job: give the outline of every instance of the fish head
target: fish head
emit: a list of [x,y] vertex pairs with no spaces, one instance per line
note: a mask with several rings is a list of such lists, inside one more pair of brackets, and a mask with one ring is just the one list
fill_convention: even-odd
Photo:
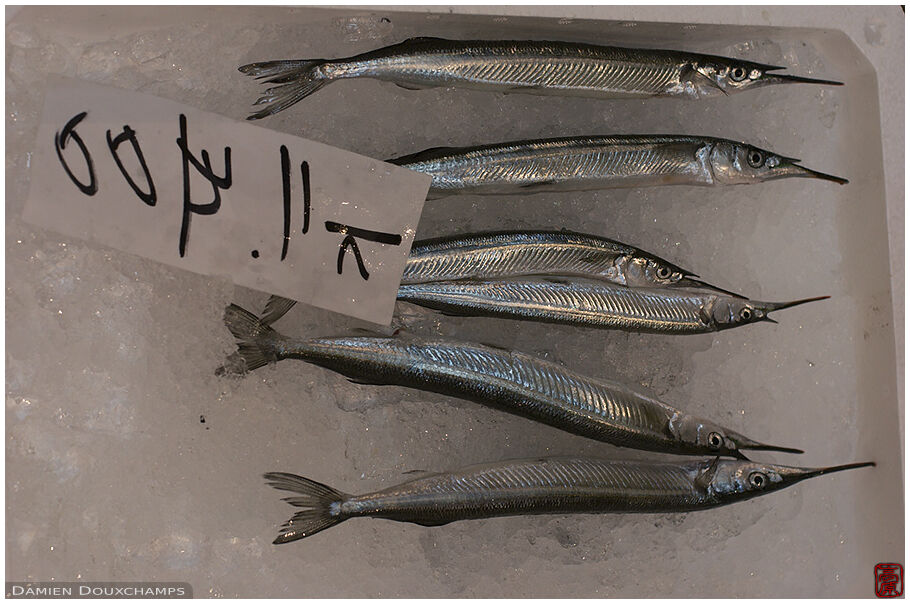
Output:
[[699,280],[697,275],[658,257],[639,250],[633,254],[620,257],[614,264],[615,271],[622,275],[624,284],[629,287],[662,288],[684,288],[709,290],[737,297],[742,297],[737,294],[710,284],[704,281]]
[[813,170],[800,165],[798,159],[785,157],[749,144],[722,140],[716,140],[713,145],[709,158],[710,165],[716,184],[748,184],[776,179],[797,177],[821,179],[843,184],[848,183],[846,179]]
[[620,271],[623,275],[625,284],[630,287],[665,287],[677,284],[694,274],[661,259],[645,254],[636,255],[626,256],[620,261]]
[[683,66],[684,78],[698,96],[715,96],[719,94],[729,95],[743,90],[788,83],[805,83],[840,86],[841,82],[774,73],[786,68],[784,67],[728,58],[706,55],[692,58],[692,62]]
[[669,431],[671,435],[677,442],[680,452],[691,454],[704,454],[739,457],[737,443],[729,436],[734,433],[709,420],[691,415],[678,413],[671,418],[669,424]]
[[769,315],[771,312],[829,298],[829,296],[823,296],[785,302],[765,302],[729,296],[717,296],[711,305],[706,306],[703,310],[707,316],[704,317],[705,321],[713,325],[716,330],[728,329],[748,324],[762,321],[776,323]]
[[700,464],[696,471],[695,484],[703,489],[720,502],[747,499],[791,486],[806,479],[844,470],[869,466],[875,466],[874,462],[866,462],[819,468],[806,468],[785,466],[742,460],[724,460],[714,459]]
[[761,443],[706,419],[692,415],[677,413],[670,420],[668,428],[670,433],[677,441],[681,452],[692,454],[706,454],[720,456],[729,456],[745,459],[744,450],[763,450],[776,451],[800,454],[803,450]]
[[698,97],[716,96],[721,94],[726,95],[750,88],[759,87],[769,83],[767,72],[783,68],[746,61],[736,61],[721,57],[705,56],[693,57],[692,62],[683,66],[682,73],[682,78]]

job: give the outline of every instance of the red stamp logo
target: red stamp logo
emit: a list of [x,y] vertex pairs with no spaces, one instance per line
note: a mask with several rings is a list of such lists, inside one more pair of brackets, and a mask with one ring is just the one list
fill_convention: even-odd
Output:
[[900,597],[903,593],[903,568],[901,564],[897,563],[880,563],[875,565],[875,593],[877,597],[884,598],[889,598]]

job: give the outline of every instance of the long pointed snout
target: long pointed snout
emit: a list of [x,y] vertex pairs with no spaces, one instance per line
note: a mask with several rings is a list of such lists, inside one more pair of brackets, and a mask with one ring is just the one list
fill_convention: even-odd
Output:
[[837,183],[841,185],[848,184],[849,180],[841,177],[816,171],[797,164],[791,164],[788,168],[788,176],[804,177],[825,180]]
[[763,79],[776,83],[804,83],[837,86],[843,86],[842,82],[830,80],[811,78],[800,76],[784,74],[767,74]]
[[875,462],[857,462],[855,463],[819,468],[800,468],[792,467],[780,468],[780,473],[785,483],[792,484],[810,478],[851,469],[866,467],[875,466]]
[[831,296],[821,296],[809,298],[786,302],[752,302],[756,309],[761,310],[768,313],[793,307],[811,302],[829,299]]
[[863,467],[873,467],[877,464],[871,462],[858,462],[809,470],[807,472],[807,477],[813,477],[836,472]]
[[804,454],[803,450],[795,448],[791,448],[779,446],[760,443],[754,443],[756,444],[745,446],[741,446],[742,449],[761,451],[774,451],[795,454]]
[[775,451],[780,452],[796,454],[801,454],[805,452],[800,449],[771,445],[756,441],[737,433],[733,433],[728,436],[736,445],[737,450]]

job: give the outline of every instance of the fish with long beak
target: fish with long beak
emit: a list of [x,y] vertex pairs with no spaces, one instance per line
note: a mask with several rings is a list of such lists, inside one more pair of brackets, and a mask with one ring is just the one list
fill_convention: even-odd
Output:
[[456,316],[492,317],[649,333],[674,334],[694,334],[714,332],[760,321],[776,322],[767,315],[774,311],[828,298],[827,296],[787,302],[762,302],[714,292],[685,290],[686,283],[681,281],[678,288],[631,288],[607,282],[576,278],[524,277],[514,279],[436,282],[400,286],[397,299]]
[[263,61],[240,66],[240,72],[273,85],[253,105],[265,106],[247,119],[259,119],[282,111],[334,81],[355,78],[368,78],[395,83],[405,89],[455,87],[513,93],[601,98],[689,97],[694,99],[735,93],[743,90],[779,84],[803,83],[840,86],[840,82],[773,73],[784,68],[740,59],[680,51],[614,47],[571,42],[531,41],[450,40],[423,37],[409,39],[397,44],[347,58]]
[[645,135],[603,135],[515,141],[467,147],[439,147],[388,160],[393,164],[430,175],[432,179],[428,200],[455,194],[524,194],[548,191],[571,191],[672,185],[712,186],[747,184],[792,177],[814,178],[845,184],[848,180],[803,167],[795,160],[744,142],[704,136],[649,134]]
[[613,239],[569,231],[523,230],[486,232],[415,241],[412,247],[401,279],[402,286],[440,281],[483,280],[530,276],[579,277],[605,281],[630,287],[675,287],[704,288],[736,296],[732,293],[698,279],[698,275],[656,255]]
[[716,459],[682,463],[667,463],[636,461],[613,461],[590,458],[538,458],[479,465],[452,472],[433,473],[381,490],[360,495],[351,495],[303,477],[285,473],[269,473],[264,476],[270,486],[295,494],[284,501],[301,509],[283,525],[274,543],[281,544],[304,538],[351,518],[371,517],[435,527],[462,520],[546,514],[657,513],[700,511],[738,502],[779,490],[810,478],[850,469],[874,466],[873,461],[822,468],[802,468],[735,460]]
[[[572,276],[606,281],[631,287],[682,288],[706,289],[736,297],[740,295],[700,280],[697,274],[641,249],[612,239],[569,231],[525,230],[486,232],[414,241],[401,278],[401,285],[409,285],[442,281],[498,279],[527,276]],[[273,295],[264,307],[263,322],[273,323],[295,305],[295,301]]]
[[740,449],[800,451],[759,443],[708,419],[686,413],[648,394],[613,380],[583,376],[559,364],[518,351],[482,344],[442,338],[422,338],[404,334],[393,337],[353,336],[294,339],[283,336],[253,314],[232,304],[225,310],[225,324],[237,340],[239,363],[229,362],[218,373],[251,371],[270,363],[286,360],[304,361],[340,373],[355,383],[379,385],[396,385],[460,398],[546,424],[570,433],[619,446],[673,454],[741,456]]

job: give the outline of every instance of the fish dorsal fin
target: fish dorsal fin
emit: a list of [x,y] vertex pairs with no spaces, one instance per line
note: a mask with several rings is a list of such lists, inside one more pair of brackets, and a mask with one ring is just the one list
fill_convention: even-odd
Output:
[[384,160],[394,165],[401,165],[433,160],[438,159],[458,149],[457,147],[451,147],[441,146],[427,149],[411,154],[395,158]]

